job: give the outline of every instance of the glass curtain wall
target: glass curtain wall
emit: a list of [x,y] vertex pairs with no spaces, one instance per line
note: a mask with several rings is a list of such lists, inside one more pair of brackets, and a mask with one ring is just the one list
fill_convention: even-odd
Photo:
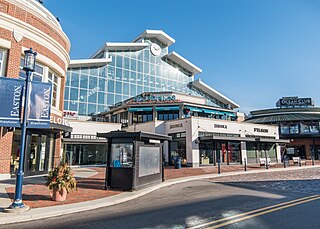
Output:
[[[135,96],[144,92],[155,92],[170,91],[202,96],[202,94],[193,89],[188,88],[188,84],[195,78],[184,72],[169,64],[160,56],[155,56],[150,52],[150,48],[149,47],[138,51],[108,51],[108,55],[112,58],[112,62],[108,66],[102,67],[72,68],[68,69],[65,93],[65,110],[78,111],[78,115],[88,115],[108,110],[108,107],[127,99]],[[144,41],[152,44],[148,39]],[[213,104],[218,107],[222,104]]]

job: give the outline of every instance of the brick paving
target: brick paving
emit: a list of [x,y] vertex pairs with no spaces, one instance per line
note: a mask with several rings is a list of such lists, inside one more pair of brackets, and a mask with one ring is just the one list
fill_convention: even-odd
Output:
[[[104,186],[105,168],[101,167],[90,167],[90,169],[96,171],[98,174],[85,178],[77,178],[77,182],[78,190],[67,195],[67,200],[64,202],[56,202],[51,200],[50,191],[44,186],[45,180],[33,184],[27,183],[23,186],[23,202],[31,208],[37,208],[60,205],[75,203],[93,200],[115,195],[120,193],[122,191],[104,190]],[[244,183],[249,181],[259,187],[284,188],[289,189],[295,187],[296,189],[308,186],[311,192],[319,191],[319,181],[313,181],[320,178],[320,168],[312,168],[304,170],[284,171],[276,172],[271,174],[269,173],[245,174],[243,166],[237,165],[223,165],[221,168],[221,173],[243,171],[243,174],[232,176],[210,179],[217,182],[231,182]],[[184,177],[208,174],[217,174],[217,166],[205,166],[207,167],[191,168],[174,169],[173,167],[165,167],[165,178],[166,180]],[[12,201],[14,195],[14,186],[5,189]],[[247,170],[259,170],[264,171],[266,167],[252,166],[247,168]],[[295,180],[309,180],[307,181],[294,183]],[[284,167],[280,164],[277,166],[272,166],[269,170],[275,167]],[[274,181],[268,183],[265,181]]]
[[[99,173],[88,178],[77,178],[77,183],[78,189],[67,195],[67,200],[63,202],[58,202],[52,201],[49,190],[44,185],[44,179],[42,184],[28,184],[23,186],[23,194],[22,196],[24,203],[32,208],[38,208],[52,206],[67,204],[75,203],[93,200],[119,194],[122,192],[118,191],[104,190],[104,180],[105,168],[89,168],[98,172]],[[10,187],[5,189],[12,201],[14,197],[14,187]]]
[[287,170],[279,171],[271,173],[267,173],[243,174],[235,175],[224,177],[218,177],[210,179],[211,181],[229,184],[250,186],[251,187],[263,188],[290,191],[307,193],[312,194],[320,194],[320,168],[318,167],[311,168],[300,170]]

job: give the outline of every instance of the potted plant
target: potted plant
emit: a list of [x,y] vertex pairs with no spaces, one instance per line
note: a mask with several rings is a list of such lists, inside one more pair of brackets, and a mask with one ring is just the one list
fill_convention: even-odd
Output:
[[56,201],[65,201],[67,193],[69,193],[75,189],[76,189],[76,180],[70,168],[67,164],[60,164],[51,171],[49,173],[46,179],[46,183],[45,186],[47,186],[52,193],[52,199]]

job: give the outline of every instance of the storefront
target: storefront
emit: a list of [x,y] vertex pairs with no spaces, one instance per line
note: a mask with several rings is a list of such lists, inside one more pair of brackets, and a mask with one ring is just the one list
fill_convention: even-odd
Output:
[[[45,174],[52,169],[55,159],[57,156],[56,151],[60,151],[60,144],[57,145],[56,143],[61,141],[61,133],[66,132],[71,132],[72,128],[64,125],[51,123],[50,129],[28,129],[27,134],[25,163],[24,172],[24,176],[30,176],[34,175]],[[16,129],[13,134],[12,147],[11,151],[10,172],[11,176],[15,176],[18,167],[20,155],[21,129]],[[58,158],[60,162],[60,155],[58,155]]]
[[299,157],[303,159],[313,159],[320,160],[320,108],[315,106],[313,100],[310,98],[288,97],[284,97],[279,99],[276,104],[277,108],[268,109],[252,111],[246,121],[247,123],[266,124],[270,124],[277,125],[279,129],[280,138],[291,140],[287,144],[282,147],[282,154],[287,155],[290,159],[293,157]]
[[281,162],[280,145],[289,141],[279,139],[278,128],[272,125],[263,125],[251,124],[243,122],[239,122],[200,117],[194,117],[189,117],[183,118],[176,120],[160,121],[158,120],[127,127],[126,130],[131,131],[146,131],[172,136],[172,142],[167,146],[168,150],[165,156],[167,164],[172,165],[173,157],[180,156],[182,160],[182,165],[194,167],[209,165],[216,165],[219,161],[224,165],[231,165],[242,164],[246,160],[248,164],[253,164],[258,163],[259,159],[269,157],[271,162]]

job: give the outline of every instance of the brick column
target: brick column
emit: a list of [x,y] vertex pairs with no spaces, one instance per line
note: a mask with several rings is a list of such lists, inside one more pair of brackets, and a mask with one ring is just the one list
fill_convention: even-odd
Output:
[[[0,128],[0,175],[3,174],[10,174],[10,170],[11,156],[12,150],[13,132],[7,132],[6,128]],[[9,78],[17,78],[19,77],[20,65],[21,51],[22,47],[21,40],[20,42],[16,42],[13,37],[12,32],[11,34],[11,48],[9,52],[8,53],[8,59],[6,72],[6,76]]]

